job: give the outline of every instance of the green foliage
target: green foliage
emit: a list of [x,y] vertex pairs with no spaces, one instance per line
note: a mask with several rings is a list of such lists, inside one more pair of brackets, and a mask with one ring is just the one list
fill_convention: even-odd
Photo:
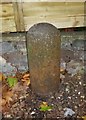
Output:
[[52,110],[52,107],[51,106],[42,106],[41,108],[40,106],[40,111],[45,111],[43,112],[48,111]]
[[16,85],[18,81],[17,78],[13,77],[9,77],[8,76],[7,81],[10,87],[12,87]]

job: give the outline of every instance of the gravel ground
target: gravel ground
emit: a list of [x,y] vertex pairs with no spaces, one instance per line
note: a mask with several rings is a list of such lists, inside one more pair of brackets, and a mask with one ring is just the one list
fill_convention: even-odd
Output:
[[[71,120],[73,118],[78,116],[79,117],[86,115],[86,101],[85,96],[86,88],[85,79],[86,73],[82,70],[86,68],[85,67],[86,57],[85,59],[86,54],[85,47],[85,41],[84,37],[83,32],[72,32],[74,33],[68,32],[70,33],[61,33],[61,68],[66,70],[65,71],[65,72],[60,74],[61,83],[59,89],[59,91],[54,94],[50,94],[49,96],[44,96],[46,97],[39,96],[32,92],[31,87],[30,85],[26,87],[19,84],[18,90],[16,91],[17,90],[14,91],[13,102],[9,104],[8,109],[9,110],[3,111],[3,118],[5,119],[9,119],[11,118],[15,120],[20,118],[24,120],[27,119],[34,119],[34,118],[38,120],[39,119],[43,120],[46,118],[53,119],[53,118],[57,119],[61,119],[64,120],[65,116],[67,117],[66,120],[69,117],[68,112],[71,110],[73,114],[72,113],[72,118],[69,118],[69,120]],[[19,71],[20,72],[26,71],[28,70],[26,48],[25,39],[23,35],[23,37],[18,36],[21,41],[10,41],[11,39],[17,39],[14,34],[13,38],[12,37],[12,36],[9,37],[5,36],[3,37],[4,41],[2,42],[0,42],[0,46],[3,48],[0,47],[0,61],[2,62],[0,65],[2,67],[0,70],[0,72],[2,72],[7,75],[14,74]],[[40,105],[42,102],[46,102],[49,104],[48,105],[52,106],[52,110],[43,112],[44,111],[40,111]],[[21,75],[18,73],[17,75],[19,80]]]
[[[72,115],[73,118],[77,116],[80,117],[86,115],[86,107],[85,109],[86,102],[85,98],[84,89],[85,85],[83,81],[83,75],[79,76],[75,75],[72,77],[67,73],[64,75],[65,77],[61,82],[60,86],[59,91],[54,94],[51,94],[47,96],[42,97],[37,95],[31,91],[31,87],[25,87],[21,85],[19,85],[18,90],[14,92],[13,101],[13,102],[9,104],[8,109],[7,111],[3,112],[4,117],[7,118],[11,118],[11,117],[15,119],[22,118],[20,119],[25,119],[34,118],[38,120],[39,117],[39,119],[52,118],[52,119],[54,118],[58,119],[63,118],[65,117],[65,114],[67,114],[66,118],[68,115],[66,109],[70,109],[76,114]],[[46,112],[40,111],[40,104],[42,104],[42,102],[47,102],[48,104],[48,105],[52,106],[52,110],[50,111],[44,111]]]

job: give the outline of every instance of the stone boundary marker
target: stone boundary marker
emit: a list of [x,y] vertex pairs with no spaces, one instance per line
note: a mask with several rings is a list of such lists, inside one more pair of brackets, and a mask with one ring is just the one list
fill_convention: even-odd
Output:
[[38,23],[31,27],[27,33],[27,46],[29,59],[28,60],[30,72],[31,79],[31,83],[32,89],[35,93],[43,95],[46,95],[50,93],[55,92],[59,89],[58,88],[60,81],[60,49],[60,33],[56,27],[48,23]]

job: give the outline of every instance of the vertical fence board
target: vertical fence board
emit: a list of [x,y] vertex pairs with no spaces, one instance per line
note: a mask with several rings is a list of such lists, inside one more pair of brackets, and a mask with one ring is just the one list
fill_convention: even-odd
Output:
[[7,4],[3,3],[5,4],[0,4],[0,9],[1,7],[0,14],[0,19],[2,22],[0,25],[0,32],[16,32],[16,28],[15,24],[14,19],[13,7],[12,3]]
[[22,3],[20,2],[13,2],[14,15],[16,27],[17,32],[18,31],[24,31],[25,30],[24,25],[23,11],[22,7]]

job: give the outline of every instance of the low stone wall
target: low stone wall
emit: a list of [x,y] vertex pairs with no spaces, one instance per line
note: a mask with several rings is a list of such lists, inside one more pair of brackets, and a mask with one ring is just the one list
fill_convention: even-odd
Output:
[[[26,71],[28,69],[27,60],[27,55],[25,35],[24,33],[12,33],[8,34],[1,35],[3,36],[1,37],[0,38],[0,72],[8,73],[7,72],[10,74],[11,73],[15,73],[17,69],[21,71]],[[69,59],[65,56],[69,56],[70,59],[74,59],[73,58],[73,53],[75,57],[74,58],[75,59],[78,61],[79,60],[83,60],[85,59],[86,61],[85,53],[84,49],[86,49],[85,46],[86,42],[85,42],[86,40],[84,35],[84,31],[80,32],[80,31],[76,32],[61,32],[61,45],[62,53],[61,57],[63,58],[64,56],[64,60]],[[65,51],[67,50],[68,52]]]

